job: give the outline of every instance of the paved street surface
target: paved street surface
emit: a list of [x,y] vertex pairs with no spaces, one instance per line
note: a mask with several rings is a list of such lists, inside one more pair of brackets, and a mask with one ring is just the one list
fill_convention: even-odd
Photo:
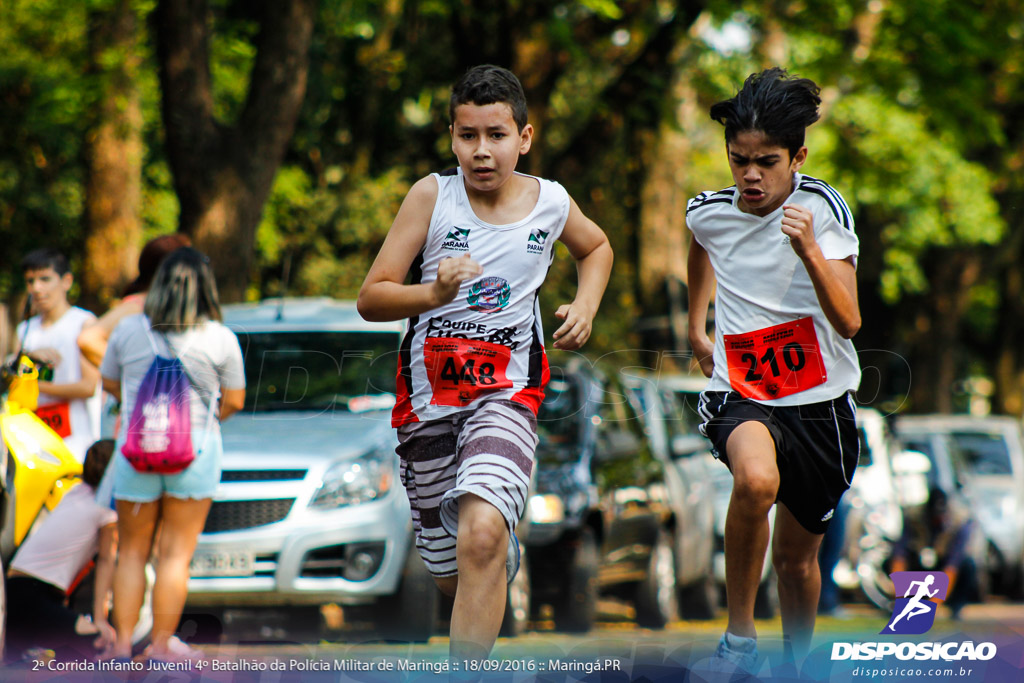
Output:
[[[262,681],[432,681],[463,680],[466,667],[447,662],[448,639],[440,636],[425,644],[382,643],[369,631],[345,627],[332,633],[332,641],[300,642],[275,627],[272,620],[268,623],[249,622],[235,627],[229,642],[201,645],[207,661],[162,671],[139,663],[134,669],[82,670],[86,663],[53,661],[0,669],[0,681],[209,681],[213,682]],[[996,603],[966,607],[961,622],[952,622],[942,610],[932,630],[921,636],[886,637],[878,635],[890,616],[863,605],[846,606],[843,616],[819,618],[813,652],[804,670],[805,681],[912,681],[937,676],[950,681],[985,681],[1024,680],[1024,607],[1018,604]],[[694,672],[686,679],[687,672],[711,654],[725,625],[724,618],[703,622],[675,622],[662,632],[635,628],[628,608],[604,603],[600,625],[585,636],[555,633],[550,623],[537,622],[523,636],[499,640],[491,658],[473,678],[484,681],[704,681]],[[887,641],[904,642],[945,641],[993,642],[998,648],[998,656],[991,662],[908,662],[897,659],[831,662],[832,643],[841,642]],[[757,678],[763,681],[797,681],[791,671],[780,668],[781,621],[759,621],[760,645],[764,661]]]

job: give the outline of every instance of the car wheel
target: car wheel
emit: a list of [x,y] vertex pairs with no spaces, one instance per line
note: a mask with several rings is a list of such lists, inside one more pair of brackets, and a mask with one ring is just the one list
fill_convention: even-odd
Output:
[[598,593],[598,575],[599,553],[597,543],[592,529],[585,528],[581,533],[568,570],[567,582],[563,594],[554,607],[554,621],[556,630],[573,633],[581,633],[589,631],[596,620]]
[[531,589],[529,577],[529,569],[527,565],[526,553],[521,553],[519,570],[507,588],[506,606],[499,633],[500,637],[514,637],[522,634],[526,629],[531,609]]
[[658,629],[663,628],[670,622],[678,619],[678,601],[675,577],[676,577],[675,554],[668,533],[660,529],[649,558],[647,575],[638,585],[635,603],[637,624],[642,627]]
[[778,614],[779,608],[779,599],[777,582],[777,578],[774,571],[770,571],[768,575],[759,586],[755,597],[754,610],[754,617],[757,619],[772,619]]
[[718,583],[712,573],[708,573],[708,575],[680,591],[680,612],[685,619],[706,620],[714,619],[716,615],[716,610],[720,599]]
[[422,559],[414,546],[410,544],[398,593],[379,600],[380,614],[379,629],[386,639],[405,642],[427,642],[435,631],[441,594]]

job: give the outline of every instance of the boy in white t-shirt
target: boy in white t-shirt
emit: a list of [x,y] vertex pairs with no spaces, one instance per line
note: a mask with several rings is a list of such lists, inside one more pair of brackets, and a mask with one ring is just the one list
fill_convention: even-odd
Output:
[[[713,105],[710,117],[724,125],[729,165],[735,185],[720,191],[701,193],[688,204],[686,219],[692,236],[688,258],[689,341],[709,384],[700,401],[701,432],[711,440],[715,455],[731,469],[734,483],[724,531],[729,622],[715,654],[706,664],[711,671],[756,673],[759,664],[753,608],[769,538],[768,512],[777,503],[772,547],[788,658],[806,653],[813,631],[820,588],[817,551],[842,494],[849,487],[860,454],[852,392],[859,386],[860,368],[851,340],[861,325],[855,273],[858,244],[851,213],[839,193],[825,182],[798,173],[806,159],[805,128],[818,120],[819,87],[810,80],[790,77],[783,69],[774,68],[749,76],[736,96]],[[715,342],[705,332],[711,291],[716,285]]]
[[17,334],[25,352],[33,359],[52,369],[52,378],[39,380],[39,406],[36,413],[62,437],[73,455],[82,463],[89,446],[99,437],[100,398],[99,369],[84,357],[76,342],[83,328],[95,320],[94,314],[69,304],[68,294],[73,282],[67,258],[55,249],[43,248],[32,251],[24,257],[21,264],[34,316],[18,325]]

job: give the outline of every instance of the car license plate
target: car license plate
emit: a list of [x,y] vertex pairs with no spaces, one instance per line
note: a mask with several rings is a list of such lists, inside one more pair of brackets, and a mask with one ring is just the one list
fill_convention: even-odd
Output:
[[251,576],[255,573],[253,552],[245,551],[196,551],[190,565],[190,576],[195,577],[240,576]]

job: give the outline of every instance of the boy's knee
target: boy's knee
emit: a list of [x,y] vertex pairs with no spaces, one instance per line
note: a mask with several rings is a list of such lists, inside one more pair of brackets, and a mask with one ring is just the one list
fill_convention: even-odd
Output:
[[769,472],[749,471],[735,476],[732,495],[733,499],[739,500],[747,509],[760,511],[761,508],[770,508],[775,501],[778,492],[779,482],[777,474]]
[[773,548],[773,565],[780,580],[788,584],[804,582],[816,575],[819,571],[819,566],[815,556],[804,556],[793,553],[779,552]]
[[490,508],[490,513],[483,509],[481,514],[475,514],[465,519],[460,519],[457,551],[460,567],[466,566],[472,567],[489,565],[497,557],[504,558],[507,552],[508,532],[504,519],[496,509]]

